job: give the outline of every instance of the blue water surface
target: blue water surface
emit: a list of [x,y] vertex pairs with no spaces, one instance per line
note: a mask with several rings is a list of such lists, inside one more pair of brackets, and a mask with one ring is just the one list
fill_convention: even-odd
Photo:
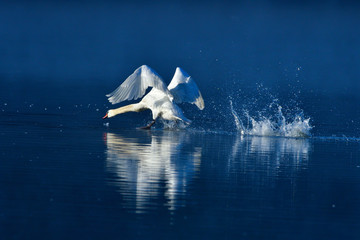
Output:
[[[5,2],[0,3],[0,239],[360,239],[360,77],[360,6],[350,1],[291,2],[278,1],[240,2],[169,2],[148,3],[139,1],[130,3],[111,1],[61,1]],[[144,64],[151,66],[169,83],[177,65],[187,71],[197,83],[205,101],[205,109],[201,111],[189,104],[180,105],[193,124],[185,128],[169,128],[169,123],[158,121],[151,131],[138,130],[151,121],[151,112],[127,113],[105,121],[101,118],[111,108],[122,106],[131,102],[112,106],[105,97],[138,67]],[[308,135],[284,134],[279,130],[285,125],[295,129],[296,122],[308,123]],[[255,131],[257,126],[270,126],[274,132]]]

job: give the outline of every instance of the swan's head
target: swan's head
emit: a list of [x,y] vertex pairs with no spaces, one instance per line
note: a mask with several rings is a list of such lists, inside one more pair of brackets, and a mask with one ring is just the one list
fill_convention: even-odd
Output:
[[116,115],[116,113],[115,115],[113,110],[109,110],[103,118],[104,119],[110,118]]

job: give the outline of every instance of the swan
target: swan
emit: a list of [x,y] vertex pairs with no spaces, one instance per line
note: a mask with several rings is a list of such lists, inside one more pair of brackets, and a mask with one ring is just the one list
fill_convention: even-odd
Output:
[[128,105],[118,108],[109,110],[103,118],[104,119],[128,112],[139,112],[149,109],[152,111],[153,122],[141,129],[150,129],[157,119],[159,118],[172,121],[181,121],[190,124],[190,120],[186,118],[177,103],[188,102],[196,105],[200,110],[204,110],[204,101],[200,92],[194,80],[184,70],[177,66],[174,76],[167,88],[162,79],[153,69],[146,65],[143,65],[138,68],[116,89],[111,93],[106,95],[110,103],[116,104],[126,100],[135,100],[143,96],[148,88],[152,87],[151,91],[143,97],[141,101],[138,103]]

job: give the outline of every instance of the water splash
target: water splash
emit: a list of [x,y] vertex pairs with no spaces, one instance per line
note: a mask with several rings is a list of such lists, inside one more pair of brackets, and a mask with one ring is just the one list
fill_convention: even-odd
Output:
[[[311,135],[310,130],[311,132],[312,127],[310,124],[310,118],[305,119],[300,113],[296,114],[293,119],[289,118],[287,119],[283,113],[282,107],[275,102],[270,103],[270,107],[277,105],[277,111],[274,116],[264,116],[263,112],[259,112],[259,116],[256,121],[255,117],[249,115],[249,113],[245,108],[242,113],[243,117],[242,119],[234,109],[233,104],[230,98],[230,109],[234,119],[237,130],[243,135],[266,136],[273,136],[296,137],[310,137]],[[246,126],[244,123],[246,119]]]
[[[240,133],[244,135],[245,133],[246,128],[244,127],[243,123],[235,110],[234,111],[232,100],[230,100],[230,107],[232,115],[233,115],[237,130],[241,132]],[[249,115],[247,114],[249,113],[245,112],[247,116]]]
[[162,129],[171,130],[182,130],[188,127],[190,125],[181,121],[172,121],[162,120],[161,118],[160,122],[162,125]]

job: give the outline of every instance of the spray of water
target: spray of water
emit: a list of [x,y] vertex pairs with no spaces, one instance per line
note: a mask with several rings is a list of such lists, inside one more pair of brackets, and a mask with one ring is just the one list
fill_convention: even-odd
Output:
[[161,124],[162,122],[163,128],[163,129],[170,130],[181,130],[187,128],[189,124],[179,121],[174,121],[160,120]]
[[271,103],[270,106],[277,105],[277,113],[273,116],[269,116],[265,117],[261,112],[256,120],[255,116],[250,116],[248,111],[246,109],[242,110],[242,117],[235,111],[233,105],[232,100],[230,100],[230,109],[234,119],[237,130],[243,135],[268,136],[300,137],[307,137],[311,136],[310,129],[311,131],[312,127],[309,122],[310,118],[305,119],[301,114],[297,114],[291,119],[287,119],[284,115],[281,106],[276,103]]

